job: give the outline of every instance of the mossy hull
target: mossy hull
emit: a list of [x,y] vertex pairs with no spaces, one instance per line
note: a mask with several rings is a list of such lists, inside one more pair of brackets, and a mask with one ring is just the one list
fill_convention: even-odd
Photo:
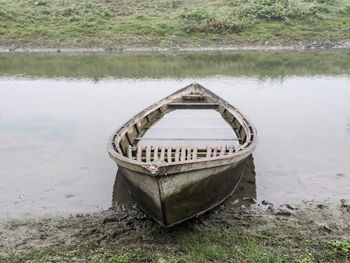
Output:
[[[172,226],[190,218],[198,215],[218,205],[233,193],[240,181],[244,173],[246,161],[241,162],[229,165],[184,173],[167,176],[163,176],[155,177],[144,174],[136,173],[128,169],[122,168],[118,171],[118,175],[123,182],[123,190],[150,216],[162,225],[168,227]],[[190,176],[193,180],[187,180]]]

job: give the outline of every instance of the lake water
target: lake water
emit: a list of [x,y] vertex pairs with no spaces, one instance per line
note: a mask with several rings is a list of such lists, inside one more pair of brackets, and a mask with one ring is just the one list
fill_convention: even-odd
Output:
[[279,204],[287,202],[292,203],[309,200],[337,202],[343,198],[350,198],[350,51],[333,51],[307,52],[229,52],[160,54],[0,54],[0,217],[37,216],[47,214],[86,212],[109,208],[112,204],[113,188],[118,169],[106,152],[106,141],[113,131],[134,115],[154,102],[195,81],[203,85],[241,110],[257,127],[260,142],[253,156],[253,173],[255,178],[254,198],[259,202],[266,200]]

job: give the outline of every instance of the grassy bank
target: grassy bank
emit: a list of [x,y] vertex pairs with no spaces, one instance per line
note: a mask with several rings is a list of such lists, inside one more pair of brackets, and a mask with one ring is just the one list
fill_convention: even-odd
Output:
[[348,220],[350,213],[350,206],[332,208],[324,204],[309,204],[296,207],[291,206],[277,207],[270,205],[247,208],[234,206],[231,200],[219,208],[196,219],[188,221],[170,229],[162,228],[136,208],[125,208],[121,206],[116,207],[112,210],[95,214],[78,215],[65,218],[46,218],[38,220],[23,220],[0,223],[0,262],[59,262],[213,262],[235,262],[256,263],[289,262],[298,263],[331,262],[348,263],[350,255],[350,226]]
[[14,48],[26,45],[40,47],[102,47],[106,49],[135,46],[147,46],[170,47],[176,46],[257,45],[295,45],[319,47],[328,47],[345,40],[350,40],[350,3],[345,0],[169,0],[151,0],[147,1],[133,0],[22,0],[14,1],[0,0],[0,45]]

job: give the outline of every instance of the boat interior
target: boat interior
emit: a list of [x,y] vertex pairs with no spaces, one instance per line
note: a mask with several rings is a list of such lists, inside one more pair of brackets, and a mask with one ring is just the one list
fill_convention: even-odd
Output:
[[113,145],[116,151],[126,157],[139,162],[149,163],[159,162],[174,163],[191,161],[206,158],[213,158],[225,156],[238,152],[251,144],[254,138],[254,133],[253,128],[243,115],[236,109],[227,103],[200,90],[185,93],[169,100],[160,101],[137,115],[122,127],[116,134],[113,139]]

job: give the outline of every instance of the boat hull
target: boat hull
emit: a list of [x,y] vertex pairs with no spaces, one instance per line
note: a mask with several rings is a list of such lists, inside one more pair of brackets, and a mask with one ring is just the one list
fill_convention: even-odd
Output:
[[217,167],[191,171],[184,173],[160,176],[156,177],[134,171],[123,167],[119,167],[120,171],[119,176],[123,176],[123,185],[131,197],[139,206],[146,213],[163,226],[169,227],[179,223],[192,217],[197,216],[220,204],[233,193],[240,181],[244,172],[245,162],[243,160],[238,162]]
[[[131,196],[143,210],[161,224],[168,227],[200,214],[219,204],[229,196],[235,189],[242,175],[242,163],[253,153],[258,141],[256,129],[252,123],[236,108],[199,84],[194,83],[151,105],[136,115],[113,133],[107,143],[107,149],[111,159],[115,161],[125,177],[125,187]],[[157,141],[155,145],[143,145],[139,143],[150,128],[165,115],[179,109],[193,109],[200,110],[207,109],[216,110],[232,129],[232,133],[235,137],[220,146],[216,145],[209,145],[201,148],[197,143],[198,139],[205,140],[212,140],[212,138],[185,138],[193,141],[190,145],[162,144],[162,138],[152,138]],[[170,141],[178,141],[178,138],[172,138],[165,134]],[[220,141],[224,138],[214,138]]]

